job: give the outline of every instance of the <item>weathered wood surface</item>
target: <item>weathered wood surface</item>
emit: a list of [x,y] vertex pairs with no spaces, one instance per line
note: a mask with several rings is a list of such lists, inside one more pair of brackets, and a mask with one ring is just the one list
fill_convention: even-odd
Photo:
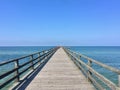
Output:
[[48,62],[43,68],[28,86],[26,89],[27,90],[95,90],[94,86],[89,82],[87,80],[83,74],[82,73],[70,59],[62,48],[61,48],[56,51],[56,52]]

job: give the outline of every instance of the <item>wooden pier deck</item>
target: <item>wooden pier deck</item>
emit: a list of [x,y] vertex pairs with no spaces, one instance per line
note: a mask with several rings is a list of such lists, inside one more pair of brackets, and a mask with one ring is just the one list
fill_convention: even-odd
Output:
[[89,82],[87,80],[80,70],[77,67],[70,59],[67,55],[65,51],[64,52],[63,48],[61,48],[56,51],[56,52],[48,62],[43,68],[31,82],[27,87],[26,90],[95,90],[94,86]]

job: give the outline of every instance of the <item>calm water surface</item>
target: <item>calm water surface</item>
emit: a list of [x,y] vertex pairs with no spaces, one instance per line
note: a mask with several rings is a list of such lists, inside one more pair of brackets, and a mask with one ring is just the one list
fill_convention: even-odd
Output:
[[44,50],[46,50],[51,48],[54,46],[21,46],[23,47],[19,46],[15,46],[17,47],[0,47],[0,62],[9,60],[10,59],[17,58],[21,56],[27,55],[37,52]]

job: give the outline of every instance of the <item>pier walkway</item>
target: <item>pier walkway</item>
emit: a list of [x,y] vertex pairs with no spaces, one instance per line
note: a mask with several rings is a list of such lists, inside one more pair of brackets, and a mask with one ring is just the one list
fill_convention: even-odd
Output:
[[59,48],[55,53],[50,59],[48,62],[43,68],[31,82],[27,87],[26,90],[95,90],[94,86],[89,82],[88,81],[86,78],[78,68],[68,56],[64,50],[62,49],[64,48]]

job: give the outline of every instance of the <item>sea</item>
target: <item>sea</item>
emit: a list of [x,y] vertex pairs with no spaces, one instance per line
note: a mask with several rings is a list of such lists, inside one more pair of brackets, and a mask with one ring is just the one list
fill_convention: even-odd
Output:
[[[110,66],[114,67],[118,69],[120,69],[120,46],[66,46],[66,48],[68,48],[74,51],[78,52],[91,58],[98,61]],[[16,58],[20,58],[19,57],[31,54],[37,52],[44,50],[46,50],[54,47],[56,46],[1,46],[0,49],[0,63],[6,61]],[[110,80],[116,84],[118,84],[118,75],[115,73],[101,67],[99,65],[93,64],[92,66],[95,70],[103,75]]]
[[19,58],[19,57],[31,54],[45,50],[47,50],[54,47],[55,46],[4,46],[0,47],[0,62],[7,61],[15,58]]

